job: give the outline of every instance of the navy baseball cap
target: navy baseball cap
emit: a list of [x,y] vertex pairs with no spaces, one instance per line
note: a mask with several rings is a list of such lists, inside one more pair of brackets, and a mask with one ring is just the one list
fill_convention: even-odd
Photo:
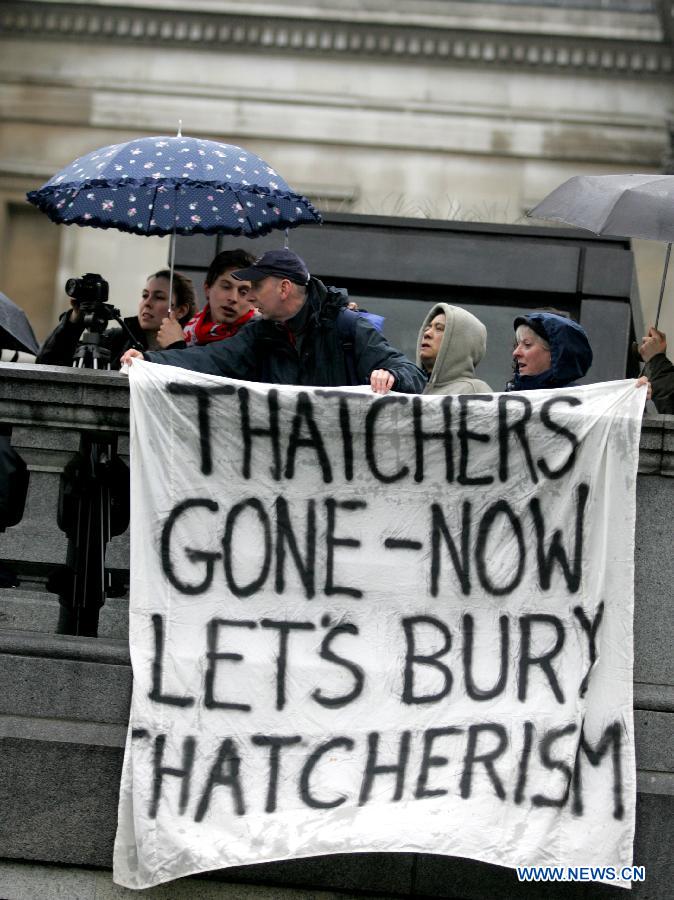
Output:
[[287,249],[280,250],[271,250],[264,253],[252,266],[232,272],[233,277],[238,280],[259,281],[269,276],[274,276],[287,279],[299,285],[308,285],[310,275],[307,267],[303,260],[295,253]]

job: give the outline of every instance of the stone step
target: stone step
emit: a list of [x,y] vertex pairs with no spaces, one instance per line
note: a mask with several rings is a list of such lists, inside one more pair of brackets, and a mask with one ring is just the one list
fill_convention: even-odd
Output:
[[58,618],[58,597],[45,591],[23,589],[19,587],[0,589],[0,626],[5,630],[12,630],[48,633],[55,633]]
[[[0,589],[0,629],[16,631],[38,632],[48,634],[55,634],[59,614],[58,595],[43,590],[20,587]],[[99,637],[103,638],[128,639],[128,598],[108,598],[99,614]]]

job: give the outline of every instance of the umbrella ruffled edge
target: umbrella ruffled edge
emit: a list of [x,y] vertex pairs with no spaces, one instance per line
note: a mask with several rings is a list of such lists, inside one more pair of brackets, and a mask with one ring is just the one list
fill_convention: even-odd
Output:
[[[75,189],[79,191],[103,187],[115,187],[105,179],[92,179],[82,182],[63,183],[28,192],[26,196],[27,200],[46,214],[56,224],[98,228],[105,230],[112,229],[141,236],[167,236],[174,232],[183,236],[194,234],[228,234],[252,238],[266,235],[275,230],[289,229],[308,224],[323,224],[322,215],[305,196],[292,191],[277,191],[261,186],[244,185],[240,183],[225,183],[223,192],[237,193],[254,190],[258,195],[293,202],[303,207],[303,213],[296,219],[279,219],[262,225],[253,232],[244,225],[236,229],[215,225],[207,227],[192,224],[188,227],[177,227],[168,231],[163,228],[140,230],[131,223],[106,221],[94,216],[85,222],[75,220],[68,222],[61,217],[61,211],[55,209],[53,202],[57,195],[61,200],[62,192]],[[185,185],[219,191],[214,183],[202,180],[190,181],[180,178],[157,179],[144,178],[140,179],[120,179],[117,186],[146,187],[152,185],[173,187]]]
[[101,187],[111,189],[128,186],[137,188],[152,186],[177,187],[184,186],[202,188],[215,191],[250,192],[263,196],[302,203],[310,211],[320,217],[320,214],[306,197],[290,190],[286,191],[277,190],[263,186],[238,182],[209,181],[201,179],[197,180],[175,177],[156,179],[148,176],[143,178],[121,178],[112,183],[107,179],[88,179],[84,181],[66,182],[50,185],[48,182],[40,188],[26,194],[28,201],[41,208],[41,204],[58,192],[65,192],[75,190],[79,192]]
[[[189,236],[195,234],[203,234],[207,235],[224,234],[249,238],[255,238],[267,235],[275,230],[293,229],[300,226],[316,224],[322,224],[322,219],[316,220],[309,220],[300,218],[295,220],[278,220],[273,223],[266,223],[252,232],[244,226],[235,229],[218,225],[207,228],[194,225],[188,228],[180,227],[175,227],[175,234],[182,236]],[[170,236],[174,233],[173,229],[169,231],[162,229],[140,230],[124,223],[118,223],[107,222],[93,218],[85,222],[75,221],[66,222],[53,216],[49,210],[43,210],[54,224],[69,226],[76,225],[82,227],[90,227],[105,230],[111,229],[144,237],[165,237]]]
[[67,222],[60,218],[60,212],[49,207],[39,207],[53,223],[60,225],[98,228],[104,230],[113,229],[121,232],[128,233],[143,237],[165,237],[174,234],[185,236],[189,236],[193,234],[203,234],[207,235],[224,234],[249,238],[254,238],[264,236],[275,230],[292,229],[301,226],[314,224],[319,225],[324,221],[318,212],[314,210],[316,217],[310,219],[300,215],[295,220],[277,219],[271,222],[266,222],[252,231],[244,225],[235,229],[219,223],[207,228],[197,224],[192,224],[188,227],[178,226],[168,231],[159,227],[145,230],[134,227],[131,223],[106,221],[93,217],[85,221],[72,220]]

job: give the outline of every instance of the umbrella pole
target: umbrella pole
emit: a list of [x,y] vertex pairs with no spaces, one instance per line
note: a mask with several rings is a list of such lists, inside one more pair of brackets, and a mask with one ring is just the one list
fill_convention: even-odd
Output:
[[658,304],[655,321],[655,328],[658,328],[660,314],[665,287],[669,263],[672,247],[671,241],[667,246],[663,273]]
[[[174,202],[174,224],[171,242],[170,263],[169,296],[168,316],[170,319],[170,314],[173,308],[173,279],[175,254],[176,232],[176,195],[178,189],[176,185],[173,196]],[[177,134],[177,137],[182,137],[182,120],[179,118]]]
[[173,283],[174,267],[175,253],[176,235],[175,216],[174,219],[174,226],[171,241],[170,264],[169,293],[169,304],[168,308],[169,318],[174,305],[173,302]]

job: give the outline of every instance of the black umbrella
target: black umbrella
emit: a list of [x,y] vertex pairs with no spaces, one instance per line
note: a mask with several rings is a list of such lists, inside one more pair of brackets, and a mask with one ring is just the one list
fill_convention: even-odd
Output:
[[657,329],[665,286],[674,233],[674,175],[644,174],[602,176],[574,176],[553,191],[527,214],[532,217],[557,221],[587,229],[597,234],[637,238],[666,242],[667,248],[655,324]]
[[0,292],[0,349],[6,349],[24,351],[37,356],[39,346],[32,328],[24,311],[10,300],[4,293]]

